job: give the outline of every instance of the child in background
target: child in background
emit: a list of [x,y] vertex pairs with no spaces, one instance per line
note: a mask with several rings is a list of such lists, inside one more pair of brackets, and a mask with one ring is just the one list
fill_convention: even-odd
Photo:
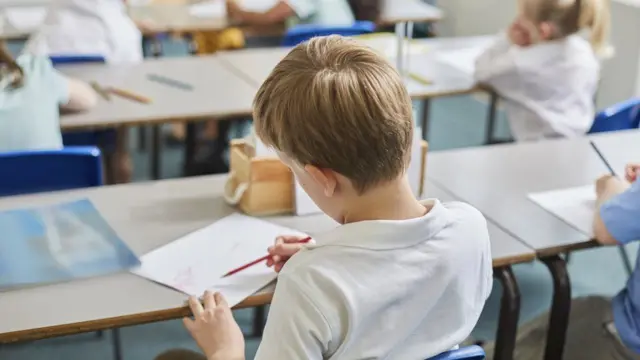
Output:
[[58,149],[63,148],[59,118],[60,108],[73,111],[87,110],[95,105],[97,96],[90,86],[82,82],[66,78],[55,70],[47,57],[23,55],[14,60],[4,45],[0,42],[0,151],[14,151],[48,149]]
[[[606,43],[610,21],[608,0],[519,0],[519,14],[506,33],[499,36],[495,43],[477,59],[475,77],[478,82],[490,85],[505,101],[505,108],[513,136],[518,141],[540,140],[544,138],[582,136],[590,129],[595,115],[594,99],[599,79],[599,65],[598,56],[605,56],[608,49]],[[590,44],[580,34],[584,29],[590,32]]]
[[[43,24],[36,33],[31,36],[25,47],[25,53],[40,55],[102,55],[107,63],[132,63],[141,62],[143,58],[142,49],[142,35],[138,27],[126,13],[126,8],[123,0],[54,0],[49,7]],[[132,174],[132,162],[127,148],[128,129],[122,128],[117,130],[115,148],[106,155],[110,162],[108,168],[112,169],[114,178],[109,180],[116,183],[124,183],[130,181]],[[101,141],[111,143],[110,135],[114,133],[108,131],[97,134]],[[140,26],[148,27],[147,23]]]
[[352,24],[355,20],[349,4],[347,0],[280,0],[271,8],[264,12],[257,12],[245,10],[234,0],[227,0],[227,11],[230,18],[241,23],[249,25],[268,25],[281,23],[287,21],[289,26],[298,23],[311,23],[321,25],[341,25]]
[[[442,203],[435,199],[419,201],[414,197],[406,175],[409,163],[414,129],[411,100],[401,77],[390,63],[371,49],[347,38],[331,36],[315,38],[294,48],[275,68],[258,91],[254,103],[255,133],[265,144],[274,148],[319,208],[341,225],[323,234],[315,234],[313,245],[301,246],[297,237],[281,236],[269,250],[271,257],[267,265],[273,266],[279,275],[264,334],[255,359],[426,359],[455,347],[469,335],[477,321],[492,287],[492,268],[489,238],[485,219],[477,210],[464,203]],[[189,301],[195,319],[185,319],[185,325],[209,360],[244,359],[244,339],[222,295],[208,292],[204,296],[204,308],[194,296]],[[180,351],[163,354],[160,359],[206,359],[202,355]]]

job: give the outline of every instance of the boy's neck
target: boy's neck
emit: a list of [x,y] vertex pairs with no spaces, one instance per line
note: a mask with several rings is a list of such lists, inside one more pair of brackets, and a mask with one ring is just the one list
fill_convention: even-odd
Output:
[[342,221],[343,224],[361,221],[372,220],[405,220],[420,217],[424,215],[430,210],[420,203],[415,197],[408,182],[405,177],[385,184],[381,185],[369,190],[363,194],[347,199]]

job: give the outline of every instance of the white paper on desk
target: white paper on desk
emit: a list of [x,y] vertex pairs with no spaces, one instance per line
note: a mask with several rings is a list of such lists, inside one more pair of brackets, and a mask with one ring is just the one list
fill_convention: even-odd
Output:
[[267,248],[273,244],[276,237],[284,234],[305,235],[300,232],[241,214],[233,214],[151,252],[140,258],[142,265],[133,271],[136,274],[191,295],[200,296],[208,289],[220,291],[232,306],[264,287],[276,278],[275,272],[263,264],[258,264],[227,278],[221,278],[226,273],[265,255]]
[[41,6],[30,6],[26,7],[11,7],[4,10],[5,17],[16,30],[27,31],[34,30],[40,26],[43,22],[47,12],[46,8]]
[[593,235],[592,228],[596,197],[595,190],[593,184],[583,186],[530,194],[528,195],[529,199],[533,201],[546,210],[576,229],[589,236]]
[[[420,182],[421,178],[422,162],[421,163],[422,155],[422,133],[420,128],[416,128],[414,131],[414,136],[411,151],[411,159],[407,173],[412,190],[415,196],[419,197]],[[309,197],[296,177],[294,192],[295,206],[295,213],[300,216],[320,213],[321,211],[317,206],[313,200]]]
[[438,52],[437,57],[438,60],[456,68],[466,74],[472,75],[475,71],[475,61],[487,47],[484,45],[474,46],[460,49]]

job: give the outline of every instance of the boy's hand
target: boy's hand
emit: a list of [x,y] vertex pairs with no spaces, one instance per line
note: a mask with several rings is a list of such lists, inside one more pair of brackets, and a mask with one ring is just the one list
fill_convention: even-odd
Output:
[[602,201],[610,198],[626,190],[630,186],[622,180],[612,175],[605,175],[596,180],[596,190],[597,198]]
[[268,248],[268,252],[271,257],[267,261],[267,267],[274,267],[275,272],[280,272],[280,271],[288,259],[300,250],[305,245],[298,242],[306,238],[303,236],[281,236],[276,238],[275,245]]
[[625,171],[625,177],[627,181],[631,183],[636,181],[640,172],[640,163],[631,163],[626,166]]
[[519,19],[516,19],[509,28],[508,33],[509,38],[512,43],[519,46],[524,47],[530,45],[531,41],[529,32],[525,26],[521,22]]
[[210,291],[206,291],[203,297],[204,307],[197,298],[193,296],[189,298],[189,305],[193,314],[194,319],[184,318],[183,321],[185,326],[206,356],[208,360],[244,360],[244,340],[242,332],[233,317],[231,310],[223,296],[219,293],[214,294]]
[[232,19],[236,20],[240,20],[240,15],[242,11],[241,7],[237,4],[235,0],[226,0],[226,2],[227,16]]

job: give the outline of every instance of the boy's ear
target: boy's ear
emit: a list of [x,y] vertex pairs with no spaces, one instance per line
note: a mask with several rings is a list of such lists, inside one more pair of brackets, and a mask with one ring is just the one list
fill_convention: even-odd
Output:
[[336,174],[332,171],[328,169],[324,169],[311,165],[305,165],[304,169],[316,183],[322,187],[325,196],[330,197],[335,193],[337,187],[338,181]]

